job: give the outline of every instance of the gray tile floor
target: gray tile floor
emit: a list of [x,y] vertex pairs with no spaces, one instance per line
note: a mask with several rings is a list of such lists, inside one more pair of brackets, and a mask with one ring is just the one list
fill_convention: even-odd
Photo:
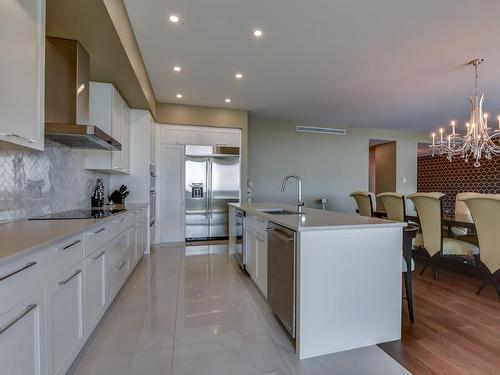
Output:
[[376,346],[300,361],[296,360],[293,347],[274,317],[265,301],[249,278],[244,276],[231,260],[228,254],[227,244],[209,246],[169,247],[157,246],[150,256],[145,256],[129,279],[73,370],[75,375],[168,375],[285,374],[289,375],[306,374],[311,375],[334,374],[408,374],[406,370]]

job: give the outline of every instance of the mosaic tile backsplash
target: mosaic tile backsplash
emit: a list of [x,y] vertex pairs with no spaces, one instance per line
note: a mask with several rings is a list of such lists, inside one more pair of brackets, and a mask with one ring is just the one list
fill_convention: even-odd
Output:
[[481,160],[481,166],[477,168],[473,166],[473,162],[466,163],[462,158],[456,158],[451,162],[444,157],[438,156],[434,157],[430,156],[423,156],[418,158],[417,166],[417,188],[418,192],[441,192],[446,194],[443,200],[443,207],[446,212],[454,212],[455,204],[456,194],[460,192],[473,192],[495,194],[500,194],[500,157],[494,157],[490,160]]
[[84,151],[69,148],[46,140],[44,152],[27,150],[0,150],[0,221],[16,220],[51,213],[86,207],[90,207],[90,196],[94,188],[96,177],[104,177],[105,187],[109,186],[109,176],[90,171],[84,169]]

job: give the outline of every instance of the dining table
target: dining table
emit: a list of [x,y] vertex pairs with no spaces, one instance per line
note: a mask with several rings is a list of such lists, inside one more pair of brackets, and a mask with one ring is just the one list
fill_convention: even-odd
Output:
[[[475,232],[475,225],[472,219],[469,215],[457,213],[447,212],[443,212],[442,216],[442,220],[443,226],[448,227],[448,230],[451,231],[451,227],[455,227],[466,228],[471,230],[471,232]],[[416,211],[407,211],[405,217],[405,221],[409,222],[420,223],[420,220]],[[386,212],[382,210],[375,210],[373,213],[374,216],[380,218],[387,218]]]

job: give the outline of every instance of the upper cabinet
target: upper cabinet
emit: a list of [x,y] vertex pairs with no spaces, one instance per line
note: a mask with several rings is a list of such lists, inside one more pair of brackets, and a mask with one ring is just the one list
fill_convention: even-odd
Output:
[[181,125],[160,125],[160,143],[163,144],[194,145],[204,145],[223,146],[240,147],[240,143],[241,131],[238,129],[227,128],[207,127],[185,126]]
[[85,168],[88,169],[112,173],[130,173],[130,140],[129,107],[113,85],[108,83],[90,82],[90,124],[95,125],[121,143],[123,150],[110,152],[102,151],[86,151],[85,158]]
[[0,123],[0,140],[14,144],[40,150],[44,150],[44,63],[45,41],[45,0],[2,0],[0,15],[0,46],[4,52],[0,58],[0,112],[2,116]]

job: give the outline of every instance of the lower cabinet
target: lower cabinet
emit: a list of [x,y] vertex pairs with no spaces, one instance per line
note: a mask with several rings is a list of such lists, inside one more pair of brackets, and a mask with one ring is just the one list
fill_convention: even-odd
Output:
[[46,354],[45,350],[46,346],[45,318],[46,314],[44,294],[43,288],[26,298],[8,311],[0,311],[0,373],[5,374],[28,375],[44,375],[46,372]]
[[87,334],[90,334],[97,325],[106,307],[106,247],[105,247],[96,251],[88,257],[85,261],[84,271],[85,289],[86,321],[85,330]]
[[246,239],[246,269],[253,280],[264,296],[267,298],[267,235],[266,231],[267,223],[261,221],[256,223],[255,228],[252,224],[252,218],[248,218],[245,231]]
[[79,262],[76,266],[53,279],[47,286],[47,336],[48,364],[49,374],[65,374],[68,369],[83,345],[84,338],[83,267],[83,262]]

